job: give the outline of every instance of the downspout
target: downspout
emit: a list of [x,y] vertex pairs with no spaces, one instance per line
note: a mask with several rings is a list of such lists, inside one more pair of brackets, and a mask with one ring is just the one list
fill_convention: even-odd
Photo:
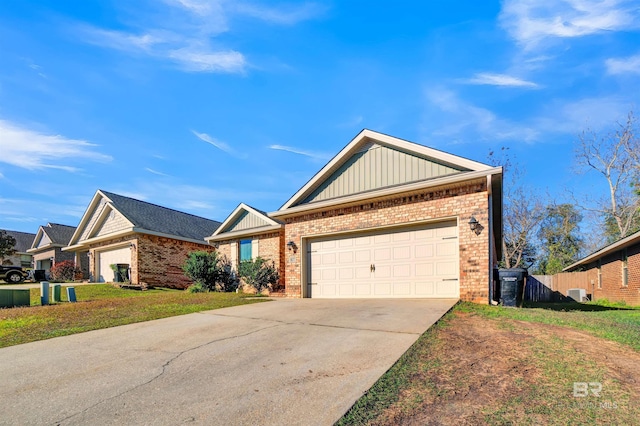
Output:
[[493,236],[494,232],[493,221],[493,204],[492,200],[493,196],[492,191],[492,175],[488,174],[487,178],[488,206],[489,207],[488,212],[489,213],[488,218],[489,223],[488,224],[489,230],[488,234],[489,242],[489,263],[488,267],[489,273],[489,280],[488,303],[491,306],[493,303],[493,289],[494,285],[493,280],[493,268],[494,262],[495,242]]

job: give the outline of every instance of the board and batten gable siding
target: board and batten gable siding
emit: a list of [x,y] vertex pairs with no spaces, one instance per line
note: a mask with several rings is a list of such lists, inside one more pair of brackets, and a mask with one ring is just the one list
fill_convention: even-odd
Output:
[[254,214],[249,213],[251,212],[244,211],[236,221],[235,221],[226,228],[225,231],[228,232],[240,231],[248,229],[256,228],[264,226],[269,226],[270,224],[263,219]]
[[404,184],[456,174],[467,170],[440,163],[432,159],[425,158],[376,143],[368,143],[341,166],[304,200],[301,204],[311,203]]

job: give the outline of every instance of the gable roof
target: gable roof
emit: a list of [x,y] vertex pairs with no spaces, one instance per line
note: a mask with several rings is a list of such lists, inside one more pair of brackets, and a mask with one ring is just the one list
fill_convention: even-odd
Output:
[[[52,247],[63,247],[68,245],[77,227],[53,223],[49,223],[44,226],[40,226],[37,233],[32,241],[31,248],[27,251],[32,252]],[[44,246],[38,247],[45,233],[49,240],[49,243]]]
[[204,238],[210,235],[220,226],[220,222],[197,216],[143,201],[98,189],[70,241],[68,249],[75,245],[81,244],[80,238],[89,221],[90,216],[95,213],[102,200],[106,203],[102,209],[106,212],[107,206],[111,210],[115,210],[125,218],[129,226],[127,231],[161,236],[200,243],[204,243]]
[[281,229],[284,224],[271,218],[263,211],[254,208],[241,202],[210,237],[204,238],[210,242],[233,238],[270,232]]
[[36,234],[21,232],[17,231],[5,230],[6,233],[11,236],[17,241],[14,247],[17,253],[27,253],[27,251],[31,246]]
[[562,270],[565,272],[573,271],[579,267],[583,266],[602,258],[610,254],[636,244],[640,244],[640,230],[596,251],[571,265],[567,266]]
[[[315,205],[330,205],[339,204],[347,200],[357,200],[370,198],[386,192],[398,192],[425,187],[457,182],[502,173],[502,168],[494,167],[441,151],[370,130],[364,129],[282,206],[277,212],[269,213],[271,217],[285,216],[289,211],[300,211],[314,208]],[[336,182],[344,179],[343,189],[332,189]],[[377,158],[367,152],[380,148]],[[351,172],[347,179],[342,178]]]

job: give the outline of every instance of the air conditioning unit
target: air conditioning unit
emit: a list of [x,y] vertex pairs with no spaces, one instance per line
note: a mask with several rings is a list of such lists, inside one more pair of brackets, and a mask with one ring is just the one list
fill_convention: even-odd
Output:
[[572,299],[578,302],[583,302],[588,301],[586,291],[587,290],[579,288],[575,288],[573,289],[569,289],[567,292],[567,296]]

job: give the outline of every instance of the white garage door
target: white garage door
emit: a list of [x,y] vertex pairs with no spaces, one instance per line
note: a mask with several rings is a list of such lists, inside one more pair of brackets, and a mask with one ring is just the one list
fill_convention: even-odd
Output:
[[97,260],[98,282],[114,282],[114,273],[110,266],[112,264],[131,264],[131,250],[128,245],[126,247],[105,251],[97,252]]
[[316,298],[459,298],[459,264],[457,230],[455,222],[448,222],[423,227],[358,235],[334,239],[311,240],[309,245],[308,264],[309,277],[306,296]]

